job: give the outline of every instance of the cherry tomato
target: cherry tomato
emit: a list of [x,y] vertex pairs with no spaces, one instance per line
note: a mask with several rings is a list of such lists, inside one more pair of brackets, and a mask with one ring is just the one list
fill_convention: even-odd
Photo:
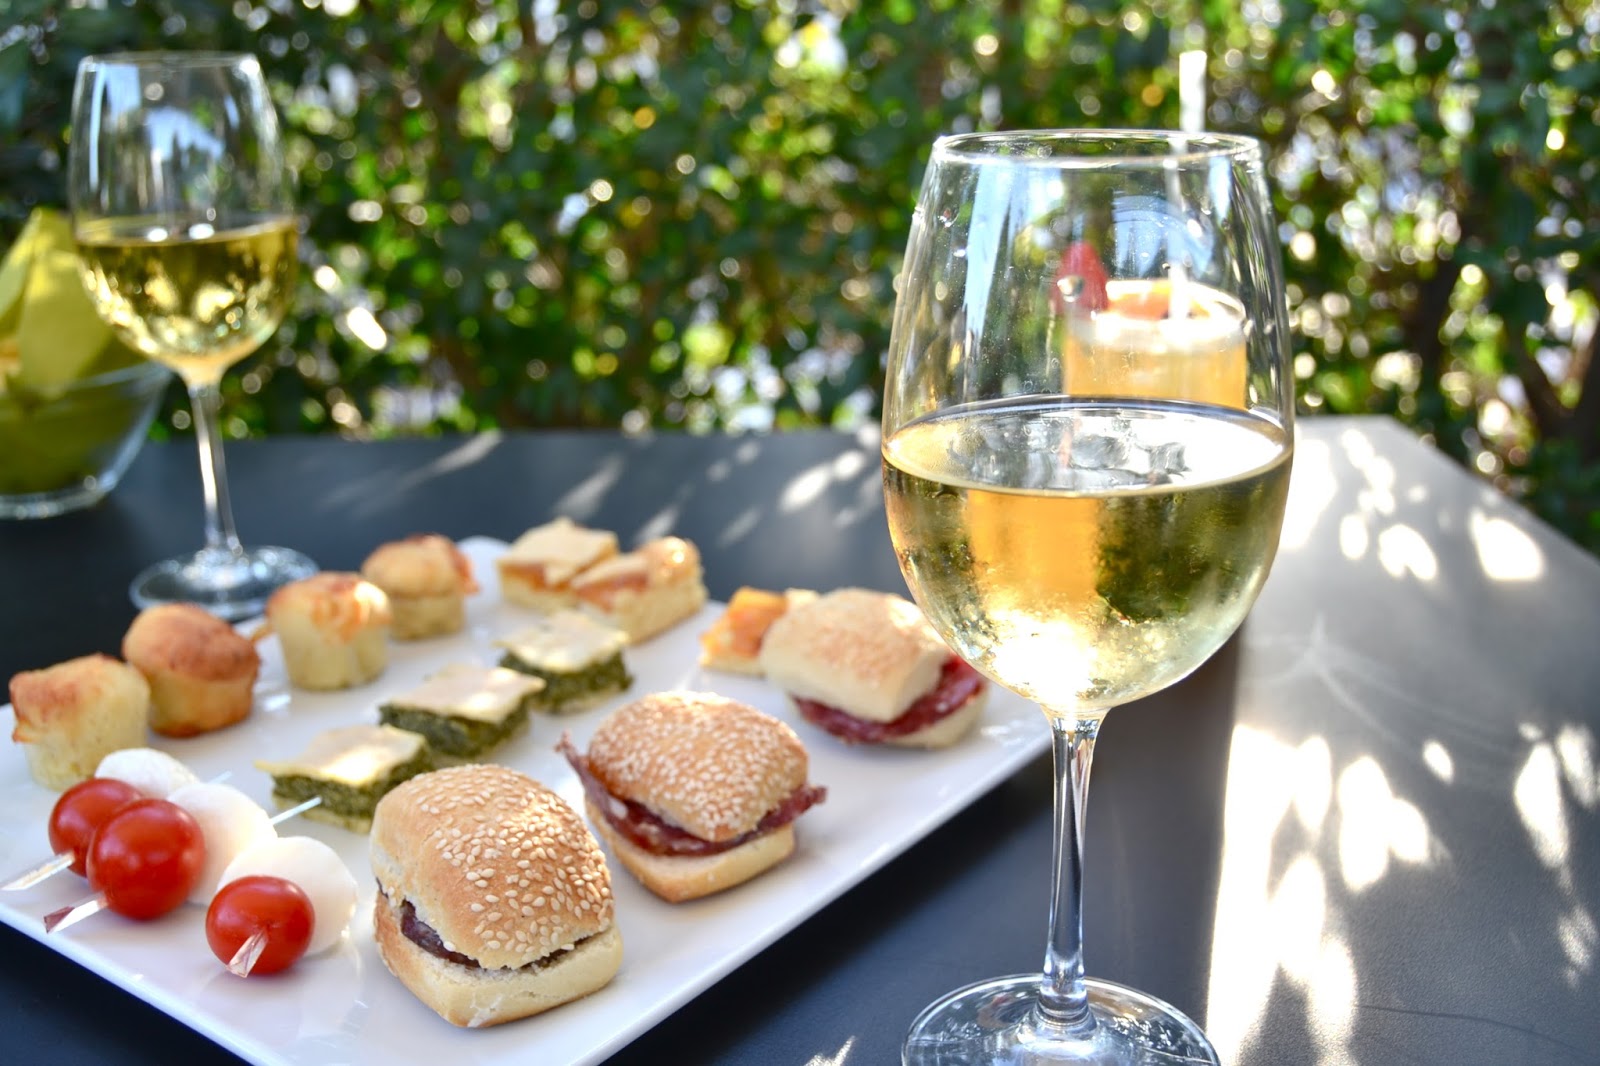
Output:
[[199,879],[205,861],[204,834],[193,816],[177,805],[162,799],[141,799],[117,811],[101,825],[90,840],[86,868],[90,886],[104,895],[109,908],[119,914],[140,920],[159,917],[183,903]]
[[58,799],[51,813],[48,824],[48,837],[53,853],[70,852],[74,857],[70,869],[81,876],[85,873],[88,845],[96,829],[117,810],[143,797],[142,793],[132,785],[114,778],[90,778],[67,789]]
[[282,878],[264,875],[249,875],[225,884],[211,901],[205,924],[207,940],[215,956],[226,964],[233,958],[245,941],[258,932],[265,933],[266,945],[250,974],[269,974],[287,968],[305,954],[314,930],[314,910],[308,895],[296,884]]

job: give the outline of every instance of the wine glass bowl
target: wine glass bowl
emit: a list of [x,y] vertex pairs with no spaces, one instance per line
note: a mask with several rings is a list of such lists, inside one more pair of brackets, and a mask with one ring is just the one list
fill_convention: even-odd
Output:
[[953,993],[924,1011],[906,1040],[904,1060],[912,1064],[1046,1062],[1114,1064],[1216,1061],[1200,1027],[1162,1000],[1083,975],[1081,906],[1083,806],[1099,723],[1110,709],[1168,687],[1198,667],[1239,627],[1267,577],[1281,530],[1292,452],[1292,404],[1283,285],[1260,147],[1248,137],[1157,132],[1028,131],[946,137],[935,144],[908,241],[888,356],[883,425],[883,476],[890,533],[908,586],[930,621],[958,654],[999,683],[1039,703],[1051,724],[1057,776],[1055,866],[1045,965],[1040,973],[995,979]]
[[194,554],[153,564],[134,579],[129,592],[137,606],[178,601],[197,603],[227,619],[258,615],[274,588],[315,572],[314,562],[288,547],[245,548],[235,531],[218,419],[221,379],[228,368],[257,349],[278,327],[288,310],[294,286],[298,229],[276,116],[258,60],[242,53],[154,52],[88,56],[79,65],[75,88],[69,174],[74,233],[91,302],[128,348],[177,372],[189,392],[198,447],[205,507],[205,546]]

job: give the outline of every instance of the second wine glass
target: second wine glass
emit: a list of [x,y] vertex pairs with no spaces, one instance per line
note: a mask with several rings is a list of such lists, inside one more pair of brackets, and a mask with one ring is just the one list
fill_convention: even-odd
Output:
[[1260,146],[1249,138],[1155,132],[1038,131],[952,137],[935,144],[912,226],[891,335],[883,416],[883,474],[890,531],[907,584],[931,622],[956,652],[988,676],[1043,707],[1054,735],[1056,837],[1045,960],[1041,972],[988,980],[946,995],[913,1023],[903,1058],[911,1066],[1060,1063],[1132,1066],[1218,1061],[1200,1026],[1157,997],[1085,975],[1082,946],[1083,827],[1091,760],[1102,719],[1110,709],[1170,686],[1204,662],[1239,626],[1258,594],[1274,557],[1285,504],[1293,439],[1284,296]]
[[226,619],[258,615],[274,588],[317,571],[315,563],[294,549],[275,547],[245,548],[235,530],[219,423],[220,385],[225,370],[254,351],[277,329],[291,302],[295,283],[298,229],[276,115],[258,60],[248,54],[159,52],[87,56],[78,68],[73,104],[69,178],[74,230],[91,299],[124,344],[179,373],[188,390],[198,446],[205,507],[205,545],[199,552],[151,565],[133,580],[129,593],[139,607],[168,602],[195,602]]

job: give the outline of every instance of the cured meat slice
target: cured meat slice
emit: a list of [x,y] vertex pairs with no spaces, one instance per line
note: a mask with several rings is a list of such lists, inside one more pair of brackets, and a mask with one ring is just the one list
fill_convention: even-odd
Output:
[[593,772],[586,757],[573,746],[569,737],[564,735],[557,749],[573,767],[583,784],[587,796],[615,830],[636,846],[653,854],[673,856],[703,856],[725,852],[789,824],[806,811],[826,799],[826,788],[803,784],[763,818],[754,830],[725,841],[709,841],[668,823],[641,804],[615,796]]
[[898,717],[887,722],[875,722],[852,715],[845,711],[813,700],[794,698],[797,708],[806,720],[849,743],[877,743],[917,732],[934,724],[963,707],[982,690],[985,680],[979,672],[958,657],[951,656],[942,667],[940,679],[934,688],[914,702]]

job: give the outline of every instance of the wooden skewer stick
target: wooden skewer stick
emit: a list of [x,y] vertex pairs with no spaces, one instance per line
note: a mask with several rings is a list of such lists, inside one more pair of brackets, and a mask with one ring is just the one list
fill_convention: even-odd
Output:
[[47,934],[65,929],[107,908],[108,904],[103,894],[98,893],[75,904],[47,914],[44,919],[44,927]]
[[245,940],[226,966],[229,971],[239,977],[248,977],[264,952],[267,945],[266,931],[258,930]]
[[29,870],[18,875],[0,887],[0,891],[17,891],[29,888],[70,867],[75,857],[73,852],[65,851],[56,854]]

